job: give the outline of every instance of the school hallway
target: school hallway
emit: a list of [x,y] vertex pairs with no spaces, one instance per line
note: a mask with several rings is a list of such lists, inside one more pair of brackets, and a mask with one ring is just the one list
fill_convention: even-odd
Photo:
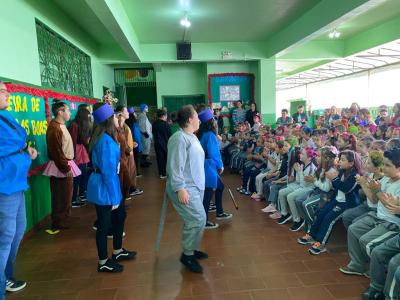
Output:
[[[165,183],[156,176],[156,168],[154,162],[152,168],[143,170],[144,177],[137,179],[144,193],[127,202],[127,219],[125,227],[126,236],[123,247],[138,251],[137,259],[123,263],[125,268],[122,274],[97,273],[97,255],[95,241],[95,232],[92,227],[95,216],[94,206],[90,205],[72,210],[74,221],[71,229],[61,231],[58,235],[50,236],[43,229],[32,236],[22,244],[16,264],[16,278],[27,281],[28,287],[18,293],[7,294],[7,299],[54,300],[78,300],[176,299],[199,300],[206,299],[253,300],[260,299],[277,300],[290,299],[297,300],[360,299],[360,295],[368,286],[369,280],[363,277],[342,275],[337,268],[347,262],[345,231],[341,224],[335,228],[328,245],[329,252],[314,257],[307,252],[307,247],[297,244],[296,240],[303,232],[291,233],[287,225],[278,225],[259,209],[265,207],[265,202],[256,202],[237,193],[236,188],[240,181],[238,175],[225,174],[223,178],[226,188],[224,195],[224,210],[235,214],[231,220],[219,222],[221,228],[205,231],[201,249],[209,254],[210,258],[200,261],[204,268],[204,274],[190,273],[179,263],[181,230],[182,223],[170,203],[160,250],[157,255],[154,250]],[[229,186],[232,190],[239,205],[239,211],[235,210],[227,190]],[[216,214],[210,213],[212,221]]]

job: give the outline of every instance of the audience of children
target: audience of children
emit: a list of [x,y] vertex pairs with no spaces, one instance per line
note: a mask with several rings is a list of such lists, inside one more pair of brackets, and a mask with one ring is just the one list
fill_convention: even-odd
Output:
[[307,126],[302,106],[291,119],[286,109],[282,110],[282,116],[278,118],[275,131],[261,123],[258,114],[253,114],[254,122],[250,128],[249,122],[237,122],[231,137],[224,132],[220,148],[224,163],[230,166],[231,172],[242,174],[242,185],[236,189],[241,193],[257,201],[266,200],[267,206],[261,210],[282,225],[290,222],[290,231],[299,231],[304,227],[305,234],[298,239],[298,243],[311,246],[308,250],[310,254],[317,255],[327,251],[329,237],[335,224],[341,219],[348,230],[348,250],[351,262],[345,267],[340,268],[341,272],[351,275],[371,274],[371,285],[363,295],[364,299],[399,299],[400,269],[400,116],[400,103],[395,104],[392,110],[394,116],[390,116],[388,107],[380,106],[376,117],[368,110],[353,103],[349,109],[342,109],[340,113],[336,107],[326,110],[323,116],[318,120],[314,129]]

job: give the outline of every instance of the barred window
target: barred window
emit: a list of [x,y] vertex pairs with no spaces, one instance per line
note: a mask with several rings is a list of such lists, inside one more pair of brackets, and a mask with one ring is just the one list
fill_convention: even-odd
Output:
[[43,86],[50,87],[63,90],[67,92],[71,92],[83,96],[93,97],[93,91],[91,61],[90,56],[65,39],[40,21],[36,19],[36,28],[38,44],[41,80]]

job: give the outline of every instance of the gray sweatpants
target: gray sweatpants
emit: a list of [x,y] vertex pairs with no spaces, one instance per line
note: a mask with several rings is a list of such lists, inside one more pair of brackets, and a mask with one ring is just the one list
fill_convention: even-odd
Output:
[[348,250],[351,260],[347,266],[351,269],[363,273],[366,271],[366,267],[369,262],[369,258],[373,248],[395,235],[400,231],[398,226],[395,224],[378,218],[375,212],[369,212],[369,213],[352,224],[348,229]]
[[180,215],[184,222],[182,240],[181,244],[185,255],[193,255],[195,249],[197,250],[202,238],[206,221],[206,216],[203,204],[203,198],[204,192],[196,188],[187,188],[189,195],[189,203],[185,205],[179,202],[177,194],[173,191],[167,185],[167,189],[168,197],[170,198],[173,205],[178,214]]
[[353,208],[348,209],[343,213],[342,218],[343,223],[346,228],[347,229],[354,222],[358,220],[358,219],[366,214],[371,211],[376,211],[376,207],[374,210],[373,208],[369,207],[367,201],[364,201],[364,202],[357,206]]
[[400,236],[398,233],[397,235],[387,240],[373,249],[371,254],[370,271],[371,277],[371,281],[370,286],[377,290],[383,291],[387,299],[399,299],[399,290],[398,281],[396,285],[395,275],[396,271],[400,266]]

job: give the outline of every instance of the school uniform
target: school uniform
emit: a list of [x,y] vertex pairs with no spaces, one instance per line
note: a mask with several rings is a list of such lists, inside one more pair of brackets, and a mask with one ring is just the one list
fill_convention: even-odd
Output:
[[[108,258],[107,247],[107,236],[110,228],[113,235],[113,245],[114,249],[122,249],[122,239],[125,216],[125,208],[121,204],[123,199],[121,191],[120,182],[118,173],[119,169],[120,156],[120,145],[109,135],[105,132],[99,139],[93,147],[91,154],[92,163],[94,171],[89,178],[87,194],[88,201],[95,204],[97,216],[97,222],[96,241],[99,260],[103,260]],[[118,209],[112,210],[113,205],[119,205]]]
[[24,193],[29,187],[27,178],[31,162],[30,156],[26,151],[26,139],[27,135],[25,129],[18,124],[9,112],[2,110],[0,112],[0,212],[0,241],[1,245],[0,252],[0,298],[4,299],[6,284],[6,279],[14,280],[14,264],[20,243],[23,237],[26,226],[26,217]]
[[210,204],[214,192],[215,190],[215,202],[217,211],[217,215],[223,214],[222,201],[222,197],[224,186],[218,173],[218,171],[223,168],[223,164],[220,152],[218,146],[218,141],[216,136],[214,132],[208,131],[203,134],[200,139],[201,145],[205,153],[205,162],[204,166],[205,178],[205,189],[203,203],[207,217]]

